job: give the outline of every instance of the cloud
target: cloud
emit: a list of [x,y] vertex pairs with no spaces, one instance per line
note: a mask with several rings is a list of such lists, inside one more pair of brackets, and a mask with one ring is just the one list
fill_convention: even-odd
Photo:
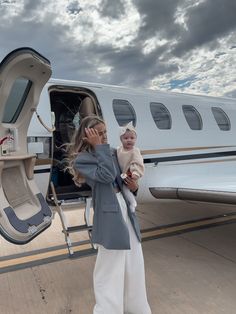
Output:
[[81,8],[78,1],[76,0],[71,2],[70,2],[67,7],[67,10],[69,13],[70,14],[76,15],[80,13],[82,9]]
[[119,19],[124,13],[125,15],[125,6],[123,2],[116,0],[102,0],[101,5],[99,10],[102,17],[108,17],[114,19]]
[[224,94],[224,96],[234,98],[236,98],[236,89],[233,90]]
[[191,76],[189,77],[188,77],[181,79],[170,80],[167,84],[163,85],[162,87],[168,88],[170,91],[170,89],[174,89],[178,88],[183,89],[192,85],[193,82],[197,80],[196,76]]
[[[111,47],[106,46],[102,51],[100,50],[96,52],[100,55],[99,59],[108,64],[113,70],[106,76],[106,83],[124,85],[136,87],[141,86],[148,87],[150,79],[154,78],[158,70],[159,74],[168,72],[176,70],[176,66],[161,62],[157,60],[155,52],[147,56],[143,56],[141,49],[136,49],[136,47],[127,47],[121,50],[118,49],[114,51]],[[130,68],[133,71],[126,71]]]
[[0,12],[1,16],[0,25],[1,35],[0,58],[2,58],[13,49],[24,46],[28,46],[37,50],[51,61],[54,77],[129,86],[137,88],[149,87],[156,89],[215,95],[234,95],[236,71],[235,66],[236,60],[236,20],[234,16],[236,5],[235,0],[145,0],[96,0],[92,1],[84,0],[46,0],[32,1],[28,0],[14,1],[0,1]]
[[231,0],[210,0],[199,3],[199,4],[188,9],[185,14],[185,20],[186,30],[180,34],[179,41],[172,53],[177,56],[181,56],[190,50],[203,45],[207,45],[211,44],[211,47],[215,47],[219,46],[218,40],[223,37],[235,31],[236,25],[235,13],[236,11],[236,2]]
[[175,21],[174,16],[179,4],[181,3],[181,0],[174,0],[176,1],[168,0],[157,0],[159,1],[149,0],[144,1],[140,0],[134,0],[134,4],[137,8],[139,12],[142,19],[142,24],[139,30],[139,34],[140,40],[151,38],[159,34],[164,37],[171,39],[171,38],[175,37],[178,32],[179,25]]

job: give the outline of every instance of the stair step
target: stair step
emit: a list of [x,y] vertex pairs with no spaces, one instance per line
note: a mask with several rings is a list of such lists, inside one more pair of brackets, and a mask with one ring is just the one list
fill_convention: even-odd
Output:
[[84,225],[72,226],[67,228],[67,232],[70,233],[76,232],[79,231],[87,230],[91,231],[92,229],[92,227],[85,224]]
[[97,253],[97,249],[95,249],[91,247],[91,249],[88,249],[86,250],[73,252],[73,254],[70,254],[69,257],[73,259],[74,258],[84,257],[86,256],[95,255]]
[[86,200],[85,198],[81,198],[79,199],[63,200],[58,201],[58,204],[64,207],[79,204],[77,205],[86,204]]

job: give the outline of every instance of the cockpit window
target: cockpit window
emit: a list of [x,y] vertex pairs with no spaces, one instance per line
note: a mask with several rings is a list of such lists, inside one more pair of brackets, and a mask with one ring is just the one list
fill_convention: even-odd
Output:
[[198,111],[193,106],[189,105],[183,105],[182,108],[185,118],[189,126],[192,130],[202,130],[203,126],[202,119]]
[[227,115],[221,108],[217,107],[212,107],[211,109],[214,116],[215,120],[217,124],[220,129],[221,130],[225,131],[229,131],[231,128],[231,126],[229,118]]
[[20,77],[15,80],[15,81],[12,87],[9,95],[5,105],[5,109],[3,117],[3,123],[15,123],[22,109],[28,94],[31,87],[32,83],[30,80]]
[[157,103],[151,102],[150,105],[150,110],[153,118],[156,125],[159,129],[171,129],[172,122],[170,113],[166,107],[161,103]]
[[134,126],[136,126],[136,115],[135,111],[133,107],[127,100],[119,99],[114,99],[112,104],[113,106],[113,111],[116,119],[120,127],[127,124],[132,121]]

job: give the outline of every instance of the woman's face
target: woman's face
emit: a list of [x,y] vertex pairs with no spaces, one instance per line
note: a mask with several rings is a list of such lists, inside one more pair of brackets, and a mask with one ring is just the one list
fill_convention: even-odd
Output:
[[94,129],[96,129],[97,130],[102,144],[106,144],[107,142],[107,134],[106,125],[102,123],[100,123],[96,125],[95,124]]

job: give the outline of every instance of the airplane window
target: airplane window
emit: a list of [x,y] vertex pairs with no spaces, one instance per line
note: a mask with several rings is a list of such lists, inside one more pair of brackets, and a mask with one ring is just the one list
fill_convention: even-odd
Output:
[[116,119],[120,127],[121,126],[128,124],[131,120],[132,121],[134,126],[136,126],[136,114],[133,107],[127,100],[119,99],[114,99],[112,104],[113,106],[113,111]]
[[152,102],[151,104],[150,102],[150,108],[152,116],[156,125],[159,129],[170,129],[171,127],[172,122],[170,113],[166,107],[161,103],[156,103]]
[[231,127],[229,117],[227,115],[221,108],[217,107],[212,107],[211,109],[218,126],[219,126],[220,130],[229,131]]
[[27,79],[21,77],[16,79],[12,87],[5,105],[5,108],[3,118],[3,123],[15,123],[22,109],[30,89],[32,82]]
[[183,112],[185,116],[185,118],[189,126],[192,130],[201,130],[203,126],[202,120],[200,115],[199,113],[193,106],[189,105],[183,105],[182,108]]

